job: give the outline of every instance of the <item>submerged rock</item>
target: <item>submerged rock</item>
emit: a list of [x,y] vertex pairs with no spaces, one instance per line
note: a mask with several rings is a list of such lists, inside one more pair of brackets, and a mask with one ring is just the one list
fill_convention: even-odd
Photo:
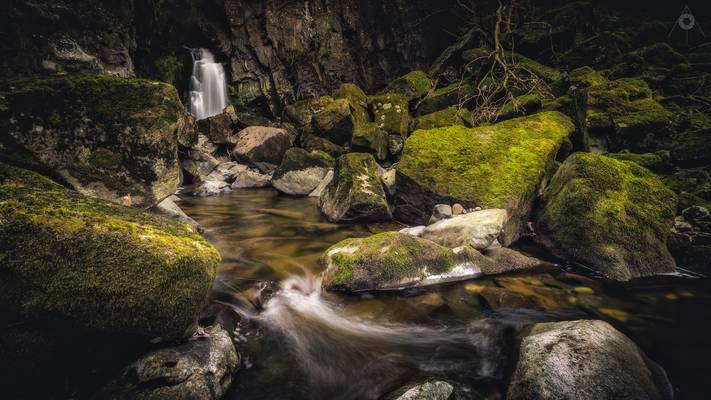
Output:
[[439,221],[426,227],[422,233],[421,237],[435,242],[441,245],[452,248],[468,245],[478,250],[482,250],[488,247],[502,235],[507,218],[507,214],[506,210],[500,209],[489,209],[456,216]]
[[578,399],[582,400],[625,399],[673,399],[672,387],[663,369],[647,358],[633,342],[606,322],[581,320],[552,323],[536,323],[521,343],[519,359],[510,383],[507,396],[507,400],[530,399]]
[[541,270],[546,270],[553,269],[555,265],[526,255],[510,248],[501,247],[484,251],[484,255],[492,261],[492,263],[484,264],[482,269],[483,275],[495,275],[513,272],[531,272]]
[[0,256],[0,273],[4,287],[0,294],[0,302],[22,321],[41,322],[45,328],[59,334],[80,335],[82,331],[150,340],[156,338],[171,340],[183,337],[193,326],[211,288],[220,257],[216,249],[186,224],[156,215],[127,208],[105,201],[84,196],[35,173],[0,164],[0,247],[4,249]]
[[533,202],[539,189],[552,172],[556,154],[563,143],[575,129],[569,118],[557,112],[544,112],[528,117],[515,119],[484,127],[468,128],[461,126],[416,131],[406,141],[401,160],[396,164],[397,176],[397,188],[395,197],[396,217],[403,221],[418,224],[426,223],[433,206],[440,203],[451,204],[456,202],[466,207],[500,208],[507,210],[507,220],[501,239],[503,245],[508,245],[518,238],[520,225],[527,221]]
[[285,194],[294,195],[307,195],[314,190],[333,167],[335,161],[327,154],[322,152],[316,151],[310,153],[300,148],[291,148],[286,152],[281,164],[275,172],[272,178],[272,184],[274,188]]
[[214,325],[204,329],[203,337],[197,337],[177,346],[155,350],[145,355],[126,368],[119,377],[97,393],[93,399],[159,400],[166,399],[183,399],[218,400],[225,394],[232,381],[232,376],[237,369],[239,360],[237,352],[229,334],[220,325]]
[[4,149],[0,158],[8,162],[44,172],[60,177],[73,188],[84,194],[119,203],[124,196],[130,196],[134,207],[149,208],[176,191],[180,181],[180,169],[177,152],[179,139],[187,146],[196,140],[194,121],[186,112],[174,87],[170,85],[146,80],[87,75],[64,75],[60,76],[25,78],[10,82],[10,90],[4,94],[8,108],[7,129],[0,129],[0,144]]
[[223,180],[212,179],[208,178],[194,186],[191,193],[192,195],[202,197],[206,197],[218,195],[224,193],[231,192],[231,185],[227,182]]
[[558,256],[579,262],[599,272],[608,278],[625,281],[634,278],[675,271],[675,263],[665,244],[674,220],[677,197],[653,173],[636,164],[589,153],[576,153],[567,159],[552,179],[542,198],[542,207],[537,218],[538,239]]
[[293,140],[290,134],[285,129],[269,127],[252,126],[240,131],[237,135],[236,144],[233,150],[233,156],[237,157],[238,159],[251,165],[266,173],[271,173],[280,164],[285,153],[292,145]]
[[339,222],[372,221],[381,221],[390,220],[392,217],[378,173],[378,166],[371,154],[361,153],[351,153],[340,157],[336,161],[334,172],[334,178],[326,188],[320,198],[319,207],[330,221]]
[[469,247],[452,250],[430,241],[401,233],[387,232],[360,239],[349,239],[339,242],[325,251],[321,264],[325,267],[323,287],[329,290],[361,291],[366,290],[389,290],[423,286],[468,279],[481,275],[481,263],[488,262],[480,253]]

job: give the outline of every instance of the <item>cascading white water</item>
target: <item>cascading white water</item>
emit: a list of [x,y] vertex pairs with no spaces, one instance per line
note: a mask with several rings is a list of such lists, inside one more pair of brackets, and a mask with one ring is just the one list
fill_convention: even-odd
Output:
[[193,69],[190,84],[190,112],[198,119],[202,119],[222,113],[228,103],[228,98],[225,72],[222,64],[216,62],[213,54],[207,49],[199,48],[201,49],[190,49],[193,60]]

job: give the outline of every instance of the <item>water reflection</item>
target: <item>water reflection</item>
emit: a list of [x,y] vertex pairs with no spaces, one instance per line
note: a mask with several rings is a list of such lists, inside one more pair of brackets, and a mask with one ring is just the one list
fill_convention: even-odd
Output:
[[[711,321],[711,298],[708,280],[663,276],[627,284],[610,283],[566,271],[493,277],[404,293],[352,296],[320,292],[319,258],[325,249],[339,240],[400,228],[396,225],[336,225],[325,222],[318,212],[315,199],[283,197],[270,189],[240,191],[213,198],[184,198],[180,206],[206,228],[206,235],[221,251],[223,262],[214,290],[214,303],[244,316],[236,331],[244,363],[228,399],[292,398],[315,399],[346,398],[375,399],[406,382],[434,376],[456,383],[455,398],[497,398],[502,395],[515,344],[514,333],[525,325],[539,321],[587,318],[605,319],[636,341],[651,357],[665,367],[678,391],[677,398],[693,398],[702,392],[705,360],[711,353],[705,334]],[[259,293],[274,294],[261,304]]]

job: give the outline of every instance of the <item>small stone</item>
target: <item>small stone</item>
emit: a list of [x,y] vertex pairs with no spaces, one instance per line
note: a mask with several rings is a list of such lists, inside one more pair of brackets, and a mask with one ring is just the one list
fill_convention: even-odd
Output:
[[466,213],[466,211],[464,207],[460,204],[459,203],[455,203],[452,207],[452,211],[453,215],[460,215]]
[[429,222],[430,225],[442,220],[450,218],[453,216],[453,211],[451,206],[447,204],[439,204],[435,205],[431,216]]

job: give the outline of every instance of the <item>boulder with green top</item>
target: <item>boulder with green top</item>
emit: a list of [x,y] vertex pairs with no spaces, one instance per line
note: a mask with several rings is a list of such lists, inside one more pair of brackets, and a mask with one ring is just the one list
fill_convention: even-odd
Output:
[[286,152],[280,166],[276,170],[272,178],[272,183],[273,187],[283,193],[291,195],[306,196],[314,190],[333,167],[334,161],[330,155],[320,151],[307,152],[306,150],[299,148],[291,148]]
[[663,150],[652,153],[638,153],[624,152],[608,154],[606,155],[619,160],[632,161],[656,173],[663,173],[672,170],[670,151]]
[[640,79],[630,78],[623,78],[618,80],[595,84],[588,88],[588,100],[587,123],[590,134],[603,138],[607,141],[607,147],[612,150],[618,150],[626,148],[634,150],[645,150],[638,148],[647,135],[655,134],[666,129],[671,122],[672,114],[653,98],[652,92],[646,82]]
[[460,104],[464,98],[471,94],[472,88],[468,83],[456,82],[431,92],[418,103],[416,109],[416,115],[424,115],[433,113],[444,109],[448,107]]
[[0,247],[4,250],[0,254],[0,303],[10,321],[49,328],[58,335],[94,333],[113,337],[138,338],[146,345],[152,339],[173,340],[191,333],[199,313],[205,303],[220,261],[219,252],[187,224],[89,197],[68,189],[39,174],[0,163]]
[[396,93],[404,95],[410,100],[414,100],[422,97],[432,88],[432,82],[425,72],[420,70],[410,71],[409,73],[398,78],[392,82],[386,87],[385,92],[390,93]]
[[440,128],[455,125],[472,126],[473,122],[471,117],[471,113],[468,109],[452,106],[436,112],[417,117],[414,121],[413,130]]
[[354,129],[351,144],[351,148],[355,151],[367,152],[373,154],[375,158],[381,161],[386,159],[389,153],[389,136],[387,132],[379,127],[377,123],[373,122],[363,122],[356,125]]
[[363,109],[366,109],[368,105],[368,101],[367,96],[363,90],[355,84],[351,83],[343,83],[339,88],[334,95],[335,98],[340,99],[345,99],[349,101],[352,107],[359,107]]
[[337,144],[342,145],[348,143],[351,139],[355,122],[351,110],[350,102],[345,99],[334,99],[315,113],[313,117],[313,124],[316,131],[322,136]]
[[364,153],[350,153],[340,157],[336,160],[333,178],[319,198],[319,207],[330,221],[339,222],[374,221],[381,221],[390,220],[392,217],[383,187],[380,181],[377,164],[372,155]]
[[144,80],[90,75],[62,75],[60,76],[24,78],[10,82],[8,92],[3,94],[7,103],[7,117],[0,132],[0,144],[3,148],[2,159],[8,162],[51,174],[84,194],[119,203],[123,197],[130,196],[134,207],[148,208],[174,193],[180,182],[180,169],[177,151],[179,142],[188,148],[198,140],[194,120],[186,112],[173,85]]
[[342,241],[327,249],[322,258],[322,264],[325,269],[322,286],[326,289],[355,292],[360,291],[393,290],[414,287],[418,287],[474,278],[481,275],[481,264],[489,261],[474,249],[466,247],[453,250],[439,245],[433,242],[406,234],[394,232],[385,232],[365,238],[349,239]]
[[500,111],[497,120],[501,121],[519,116],[529,115],[541,109],[542,105],[541,97],[536,95],[522,95],[515,98],[505,104]]
[[555,254],[563,258],[578,262],[598,272],[607,278],[621,281],[675,271],[676,265],[665,244],[674,220],[677,197],[659,178],[648,170],[632,162],[622,161],[590,153],[576,153],[569,157],[557,171],[543,195],[541,208],[537,216],[537,238]]
[[543,184],[552,172],[556,155],[563,144],[574,130],[574,126],[568,117],[558,112],[544,112],[527,117],[514,119],[485,127],[469,128],[458,126],[416,131],[406,140],[401,160],[395,166],[397,171],[395,204],[397,218],[406,222],[425,224],[434,205],[459,203],[466,207],[499,208],[507,211],[507,219],[500,239],[504,245],[509,245],[518,238],[520,225],[526,222],[534,199]]
[[400,94],[383,94],[369,97],[369,104],[370,110],[378,127],[390,134],[395,134],[404,137],[408,134],[410,121],[408,99],[404,96]]

